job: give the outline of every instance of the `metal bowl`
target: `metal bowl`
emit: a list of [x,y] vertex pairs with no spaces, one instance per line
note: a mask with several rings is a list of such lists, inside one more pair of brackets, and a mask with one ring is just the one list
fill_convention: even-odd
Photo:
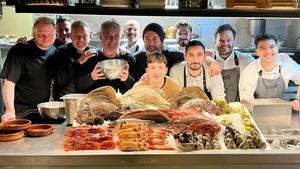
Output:
[[56,101],[52,102],[47,102],[41,103],[37,105],[40,115],[43,117],[46,122],[53,123],[60,123],[64,121],[65,119],[65,106],[64,102],[61,102]]
[[124,68],[127,63],[128,65],[128,62],[122,59],[108,59],[110,60],[106,60],[99,62],[99,65],[102,69],[106,78],[111,80],[116,79],[118,78],[121,72]]

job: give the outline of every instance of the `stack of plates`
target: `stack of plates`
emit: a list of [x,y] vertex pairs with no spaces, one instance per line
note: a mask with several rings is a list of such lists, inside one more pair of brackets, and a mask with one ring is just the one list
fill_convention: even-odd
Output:
[[165,0],[140,0],[140,8],[164,8],[165,6]]
[[101,0],[101,6],[104,7],[133,7],[134,5],[134,0]]

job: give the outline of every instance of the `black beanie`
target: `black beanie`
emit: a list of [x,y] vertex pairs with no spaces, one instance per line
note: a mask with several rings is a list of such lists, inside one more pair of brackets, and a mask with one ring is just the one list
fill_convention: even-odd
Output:
[[164,42],[165,34],[164,30],[163,30],[162,26],[156,23],[151,23],[149,24],[144,28],[143,33],[143,38],[144,38],[145,33],[149,31],[152,31],[156,33],[159,37],[162,43]]

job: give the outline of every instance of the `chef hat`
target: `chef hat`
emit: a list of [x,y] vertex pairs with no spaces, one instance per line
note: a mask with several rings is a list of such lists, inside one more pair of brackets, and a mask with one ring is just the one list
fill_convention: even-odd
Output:
[[151,23],[149,24],[144,28],[143,33],[143,39],[145,34],[145,33],[149,31],[152,31],[156,33],[159,37],[162,43],[163,43],[165,37],[165,33],[161,25],[160,25],[156,23]]

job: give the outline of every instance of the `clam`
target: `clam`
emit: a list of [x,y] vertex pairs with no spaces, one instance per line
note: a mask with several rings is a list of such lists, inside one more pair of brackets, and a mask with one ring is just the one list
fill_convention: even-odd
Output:
[[231,138],[226,138],[224,141],[227,148],[230,149],[236,149],[237,147],[233,139]]

